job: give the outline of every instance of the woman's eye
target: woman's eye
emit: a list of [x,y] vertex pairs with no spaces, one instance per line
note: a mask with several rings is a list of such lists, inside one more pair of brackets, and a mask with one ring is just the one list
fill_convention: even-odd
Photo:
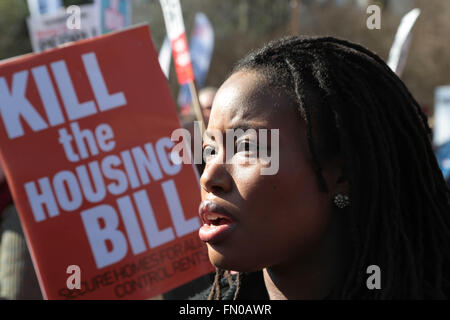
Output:
[[213,147],[209,145],[208,145],[203,148],[203,153],[205,161],[207,161],[210,157],[215,155],[216,153],[216,149]]
[[236,152],[256,152],[257,150],[257,145],[254,143],[248,140],[241,140],[243,141],[238,141],[236,144]]

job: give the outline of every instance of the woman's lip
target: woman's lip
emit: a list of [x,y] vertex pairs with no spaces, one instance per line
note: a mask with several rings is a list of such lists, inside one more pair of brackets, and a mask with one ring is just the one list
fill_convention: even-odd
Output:
[[228,220],[231,220],[228,222],[232,223],[235,221],[234,217],[222,206],[212,201],[208,200],[202,202],[199,207],[199,212],[200,218],[203,224],[209,224],[209,220],[205,217],[208,213],[217,214],[221,216],[222,216]]
[[203,225],[199,230],[199,237],[202,241],[207,242],[210,244],[214,244],[219,242],[223,240],[233,231],[236,226],[236,223],[232,222],[230,223],[222,224],[217,226],[213,225],[203,224]]
[[[236,223],[234,217],[222,206],[210,200],[202,202],[199,207],[199,213],[201,220],[203,224],[199,231],[199,237],[202,241],[207,242],[211,244],[221,241],[227,237],[232,230],[236,227]],[[225,218],[221,222],[221,224],[217,225],[213,225],[206,217],[207,214],[216,214]]]

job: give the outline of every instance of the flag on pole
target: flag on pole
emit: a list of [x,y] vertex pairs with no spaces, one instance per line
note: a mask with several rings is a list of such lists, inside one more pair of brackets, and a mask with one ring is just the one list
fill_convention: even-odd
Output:
[[167,36],[166,36],[159,52],[158,59],[162,70],[167,79],[169,78],[170,66],[171,53],[170,42]]
[[387,64],[399,77],[402,73],[406,64],[409,49],[412,35],[412,29],[417,19],[420,14],[420,9],[416,8],[406,14],[402,19],[395,36],[394,42],[391,48]]
[[180,4],[179,0],[159,0],[163,11],[164,19],[167,31],[168,37],[170,41],[172,49],[178,81],[180,85],[194,81],[194,77],[189,50],[186,38],[184,23]]

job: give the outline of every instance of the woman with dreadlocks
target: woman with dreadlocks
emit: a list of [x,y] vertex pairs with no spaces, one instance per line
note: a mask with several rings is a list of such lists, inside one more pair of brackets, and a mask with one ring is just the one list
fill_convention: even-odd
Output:
[[[229,156],[225,140],[211,134],[203,142],[206,166],[201,178],[202,198],[200,213],[203,223],[198,236],[207,243],[210,261],[218,268],[214,283],[208,290],[194,298],[225,299],[269,298],[274,299],[444,299],[449,297],[450,221],[450,194],[433,153],[427,119],[406,87],[378,56],[359,45],[329,37],[319,38],[288,37],[271,43],[250,54],[238,63],[215,97],[207,130],[224,136],[227,129],[242,129],[248,131],[235,139],[233,154]],[[269,165],[258,155],[250,129],[279,129],[279,169],[275,175],[262,175],[261,170]],[[381,282],[374,288],[368,284],[372,268],[379,270]],[[267,138],[267,152],[277,152],[273,141]],[[253,162],[241,160],[253,158]]]

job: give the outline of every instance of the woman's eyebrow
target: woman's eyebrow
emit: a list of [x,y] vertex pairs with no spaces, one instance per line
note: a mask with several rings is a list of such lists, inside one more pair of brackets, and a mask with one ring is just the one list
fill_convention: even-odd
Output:
[[[222,136],[225,136],[227,130],[231,130],[235,131],[237,130],[241,130],[245,133],[249,130],[253,130],[257,131],[261,129],[268,129],[268,126],[263,124],[263,123],[250,122],[242,121],[238,121],[233,123],[228,127],[223,130],[220,130],[222,134]],[[215,141],[213,132],[215,131],[213,130],[207,130],[205,131],[206,135],[203,137],[203,141],[208,140]]]
[[236,129],[241,129],[244,131],[248,130],[249,129],[259,130],[260,129],[267,129],[267,125],[266,125],[262,123],[252,122],[238,121],[240,122],[232,123],[232,125],[226,129],[238,130]]

